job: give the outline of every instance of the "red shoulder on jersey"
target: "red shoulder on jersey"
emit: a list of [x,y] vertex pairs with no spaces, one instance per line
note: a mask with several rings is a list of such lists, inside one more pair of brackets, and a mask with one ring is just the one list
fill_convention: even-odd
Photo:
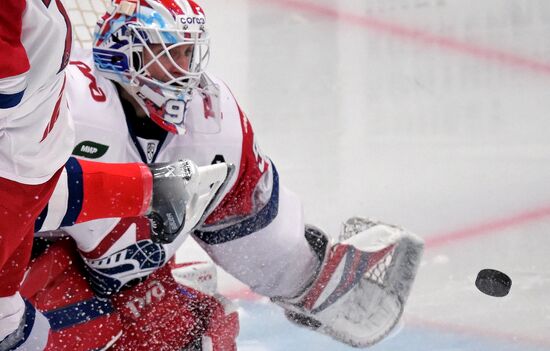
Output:
[[0,52],[2,52],[2,59],[0,59],[0,79],[23,74],[29,70],[30,65],[25,48],[21,42],[23,13],[26,7],[26,0],[12,0],[3,3],[2,11],[0,11]]
[[246,216],[250,214],[254,211],[254,201],[253,194],[262,176],[268,171],[270,164],[261,153],[255,143],[253,129],[247,117],[237,103],[242,131],[242,151],[239,170],[236,181],[232,188],[209,217],[205,224],[212,224],[231,217],[238,216]]

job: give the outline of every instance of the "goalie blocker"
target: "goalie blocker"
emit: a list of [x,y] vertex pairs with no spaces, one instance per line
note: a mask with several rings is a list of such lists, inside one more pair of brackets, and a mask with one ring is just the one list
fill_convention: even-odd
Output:
[[314,279],[301,295],[292,299],[278,298],[271,299],[284,308],[286,317],[294,323],[320,332],[340,341],[355,347],[368,347],[378,342],[388,335],[397,324],[401,316],[419,265],[423,249],[423,241],[417,236],[398,227],[354,216],[344,223],[341,235],[337,244],[331,244],[326,234],[311,226],[306,226],[305,235],[312,249],[319,257],[320,265]]
[[165,244],[173,242],[180,233],[187,233],[203,223],[207,216],[218,202],[232,176],[234,169],[233,164],[221,163],[199,167],[191,160],[182,160],[172,163],[166,163],[152,164],[148,166],[153,176],[153,193],[150,210],[147,216],[151,223],[151,239],[155,242]]

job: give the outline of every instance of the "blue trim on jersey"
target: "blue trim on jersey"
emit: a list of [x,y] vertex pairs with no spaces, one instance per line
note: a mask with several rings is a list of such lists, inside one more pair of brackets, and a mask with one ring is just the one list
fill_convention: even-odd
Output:
[[271,196],[269,200],[263,208],[257,213],[231,226],[215,231],[196,231],[194,234],[203,241],[208,244],[211,245],[221,244],[244,237],[264,228],[272,222],[278,214],[279,198],[279,177],[276,169],[271,162],[273,174],[273,184]]
[[51,329],[56,331],[79,324],[84,323],[110,313],[114,311],[114,308],[110,300],[102,299],[94,297],[89,300],[76,303],[69,306],[46,312],[44,314],[50,323]]
[[44,223],[48,213],[48,204],[46,204],[46,205],[40,214],[35,221],[34,231],[35,233],[40,231]]
[[69,194],[68,198],[67,211],[61,223],[61,226],[71,226],[75,223],[82,209],[83,199],[83,182],[82,169],[77,159],[72,157],[66,162],[65,167],[67,171],[68,190]]
[[[36,315],[36,311],[34,307],[26,300],[24,300],[25,304],[25,316],[24,314],[25,321],[22,338],[11,348],[15,350],[26,342],[30,335],[34,326],[35,317]],[[19,331],[19,329],[14,332],[14,333]]]
[[1,109],[5,109],[14,107],[18,105],[22,99],[25,90],[22,91],[14,94],[1,94],[0,92],[0,107]]
[[[129,121],[129,118],[137,118],[134,116],[130,117],[126,116],[126,122],[129,133],[132,140],[138,152],[143,163],[148,164],[148,160],[146,154],[141,145],[134,130]],[[162,147],[168,136],[168,131],[159,139],[150,139],[151,140],[157,140],[158,142],[157,148],[153,157],[150,163],[155,163],[157,157]],[[142,138],[143,139],[148,140],[148,139]]]

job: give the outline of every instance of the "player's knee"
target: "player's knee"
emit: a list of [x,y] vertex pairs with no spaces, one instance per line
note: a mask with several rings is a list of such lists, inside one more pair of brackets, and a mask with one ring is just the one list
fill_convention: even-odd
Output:
[[76,260],[76,250],[73,241],[62,240],[54,243],[32,262],[21,288],[21,294],[42,311],[51,328],[47,345],[47,350],[89,350],[100,349],[116,338],[122,328],[120,323],[120,319],[109,300],[98,299],[90,288],[88,283],[81,273],[80,268],[75,265]]

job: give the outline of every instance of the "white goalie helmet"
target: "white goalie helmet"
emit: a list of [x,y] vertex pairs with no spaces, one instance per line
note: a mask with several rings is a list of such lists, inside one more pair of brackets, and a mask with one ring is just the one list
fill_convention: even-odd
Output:
[[[167,131],[179,134],[185,133],[185,117],[192,94],[197,90],[203,94],[216,94],[216,87],[208,86],[207,79],[203,73],[209,59],[209,37],[206,27],[206,19],[202,8],[191,0],[113,0],[112,5],[98,22],[96,27],[93,48],[94,63],[99,71],[108,78],[117,82],[134,97],[150,118]],[[209,108],[206,112],[215,114],[214,108]],[[210,95],[206,100],[211,101]]]

